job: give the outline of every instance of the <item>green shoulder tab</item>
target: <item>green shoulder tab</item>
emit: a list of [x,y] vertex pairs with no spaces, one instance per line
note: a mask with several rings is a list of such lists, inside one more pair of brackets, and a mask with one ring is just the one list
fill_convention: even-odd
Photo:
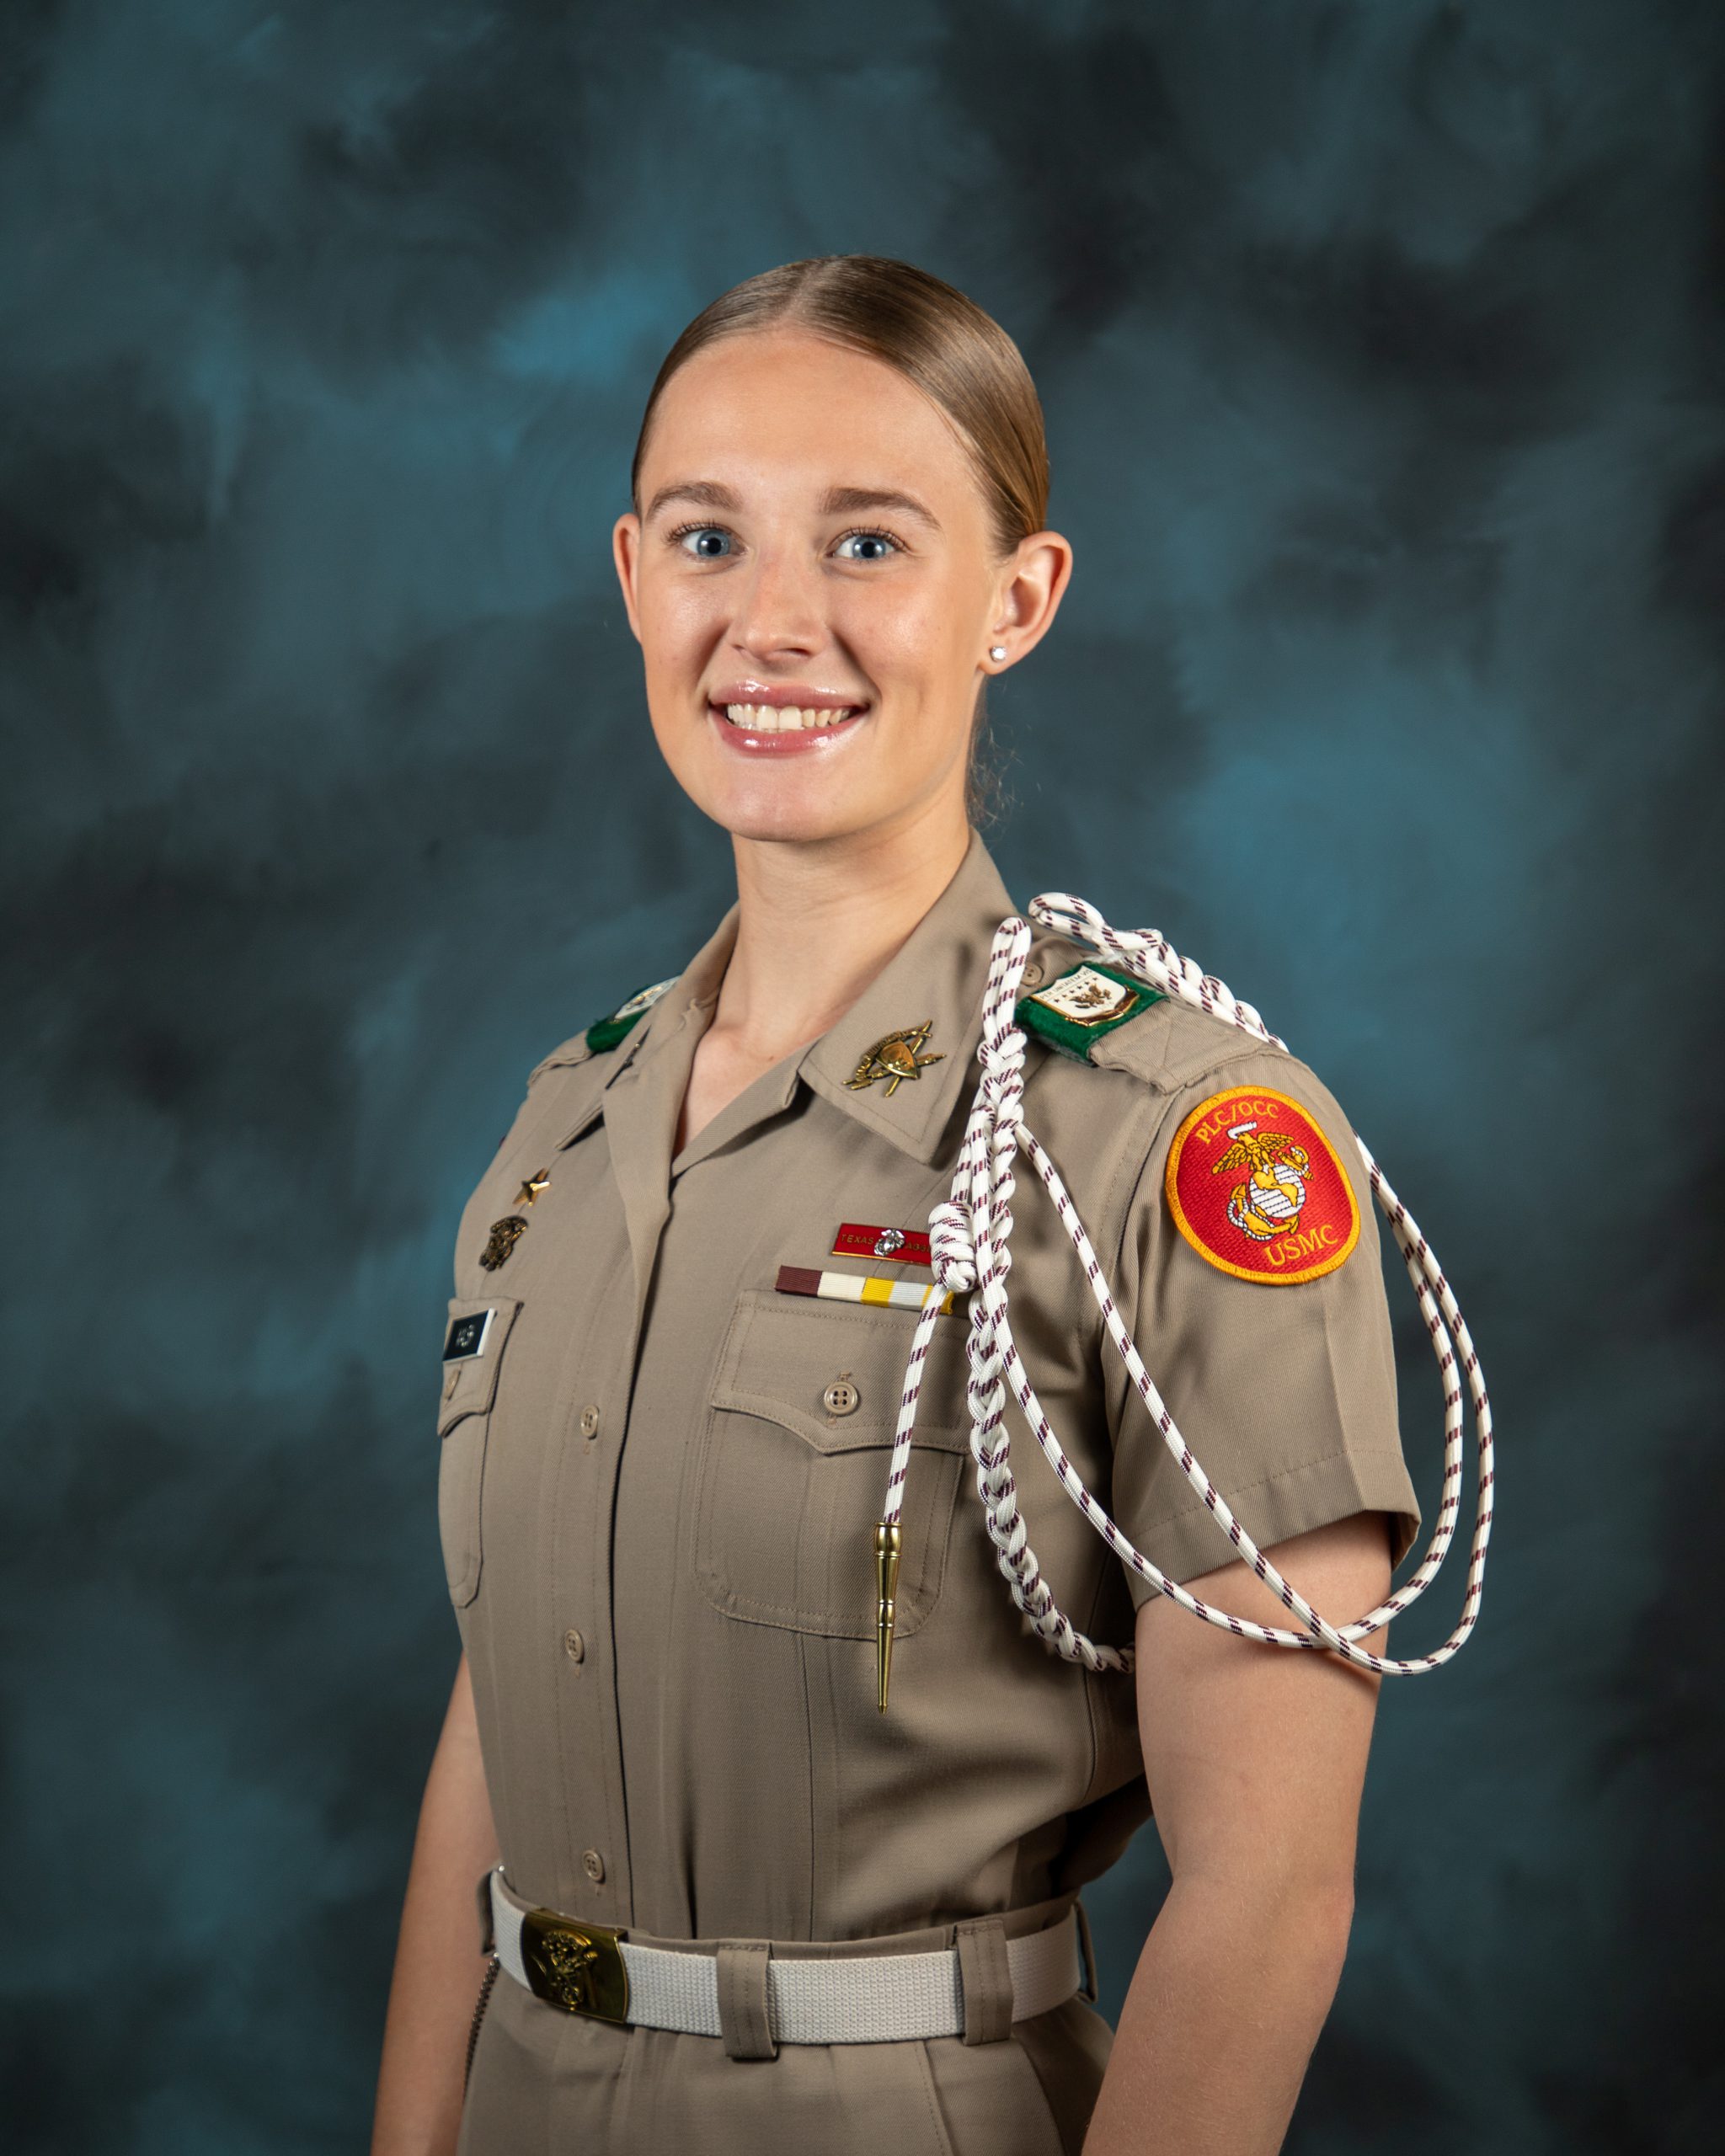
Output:
[[617,1046],[651,1006],[674,985],[680,976],[672,976],[637,991],[613,1012],[589,1026],[584,1037],[590,1053],[602,1053]]
[[1093,1043],[1164,998],[1163,994],[1130,973],[1097,961],[1084,961],[1069,969],[1045,986],[1018,998],[1013,1017],[1021,1028],[1076,1060],[1089,1063]]

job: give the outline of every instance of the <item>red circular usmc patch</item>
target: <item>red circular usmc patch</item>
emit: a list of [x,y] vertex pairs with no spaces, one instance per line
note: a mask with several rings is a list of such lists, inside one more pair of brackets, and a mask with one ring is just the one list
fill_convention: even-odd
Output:
[[1355,1246],[1361,1225],[1352,1184],[1339,1157],[1311,1115],[1287,1095],[1266,1087],[1239,1086],[1211,1095],[1184,1119],[1174,1138],[1167,1164],[1165,1184],[1170,1209],[1183,1236],[1209,1262],[1239,1278],[1270,1284],[1293,1284],[1316,1278],[1341,1265]]

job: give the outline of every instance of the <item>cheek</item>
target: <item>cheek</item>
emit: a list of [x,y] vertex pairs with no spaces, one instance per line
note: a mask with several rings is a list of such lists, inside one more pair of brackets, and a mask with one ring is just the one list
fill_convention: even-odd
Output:
[[646,664],[652,672],[670,675],[691,664],[700,665],[718,621],[711,595],[699,584],[666,583],[642,590],[640,614]]
[[953,675],[964,670],[969,657],[969,595],[953,592],[946,587],[921,583],[875,591],[835,613],[834,629],[856,652],[870,675],[887,691],[943,700],[950,694]]

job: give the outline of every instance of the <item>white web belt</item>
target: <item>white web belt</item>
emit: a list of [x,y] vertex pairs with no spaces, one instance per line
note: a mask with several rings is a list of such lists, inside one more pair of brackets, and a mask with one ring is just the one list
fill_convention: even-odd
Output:
[[[766,1960],[765,1972],[770,2031],[776,2042],[802,2044],[898,2041],[964,2034],[965,2022],[959,1951],[955,1947],[899,1954]],[[622,1937],[617,1944],[628,1977],[627,2024],[715,2037],[722,2036],[718,1959],[713,1952],[647,1946]],[[1052,1927],[1005,1940],[1014,2021],[1046,2012],[1084,1988],[1085,1976],[1076,1908]],[[494,1950],[503,1969],[526,1988],[533,1991],[523,1953],[523,1911],[503,1887],[499,1867],[489,1875]]]

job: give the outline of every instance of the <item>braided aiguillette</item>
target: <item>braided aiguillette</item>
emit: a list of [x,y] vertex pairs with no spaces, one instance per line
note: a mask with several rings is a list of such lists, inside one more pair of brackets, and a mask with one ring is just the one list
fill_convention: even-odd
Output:
[[[1162,1593],[1212,1625],[1265,1645],[1326,1650],[1381,1675],[1418,1674],[1442,1665],[1462,1646],[1477,1621],[1492,1516],[1494,1456],[1490,1406],[1478,1358],[1453,1294],[1433,1251],[1362,1139],[1355,1139],[1375,1200],[1396,1235],[1445,1385],[1443,1489],[1433,1533],[1416,1571],[1372,1611],[1339,1626],[1322,1617],[1262,1554],[1187,1446],[1120,1317],[1081,1222],[1055,1164],[1022,1118],[1025,1037],[1012,1017],[1034,921],[1097,953],[1168,995],[1188,1002],[1285,1053],[1258,1012],[1152,931],[1116,931],[1082,899],[1048,893],[999,924],[991,952],[978,1058],[980,1071],[949,1196],[930,1216],[932,1272],[942,1288],[969,1294],[970,1444],[986,1526],[1013,1600],[1049,1650],[1089,1669],[1130,1670],[1132,1649],[1092,1642],[1060,1611],[1029,1547],[1012,1475],[1005,1406],[1008,1389],[1068,1497],[1119,1558]],[[1013,1341],[1007,1303],[1014,1156],[1022,1150],[1054,1203],[1113,1341],[1167,1448],[1235,1552],[1299,1620],[1304,1630],[1266,1627],[1209,1606],[1140,1554],[1087,1489],[1049,1425]],[[1463,1610],[1450,1636],[1432,1653],[1406,1659],[1381,1657],[1357,1644],[1418,1598],[1439,1569],[1460,1518],[1464,1421],[1457,1360],[1472,1402],[1477,1449],[1475,1519]],[[894,1615],[884,1550],[896,1541],[923,1368],[939,1303],[921,1313],[910,1350],[882,1518],[874,1531],[879,1566],[878,1700],[885,1710]]]

